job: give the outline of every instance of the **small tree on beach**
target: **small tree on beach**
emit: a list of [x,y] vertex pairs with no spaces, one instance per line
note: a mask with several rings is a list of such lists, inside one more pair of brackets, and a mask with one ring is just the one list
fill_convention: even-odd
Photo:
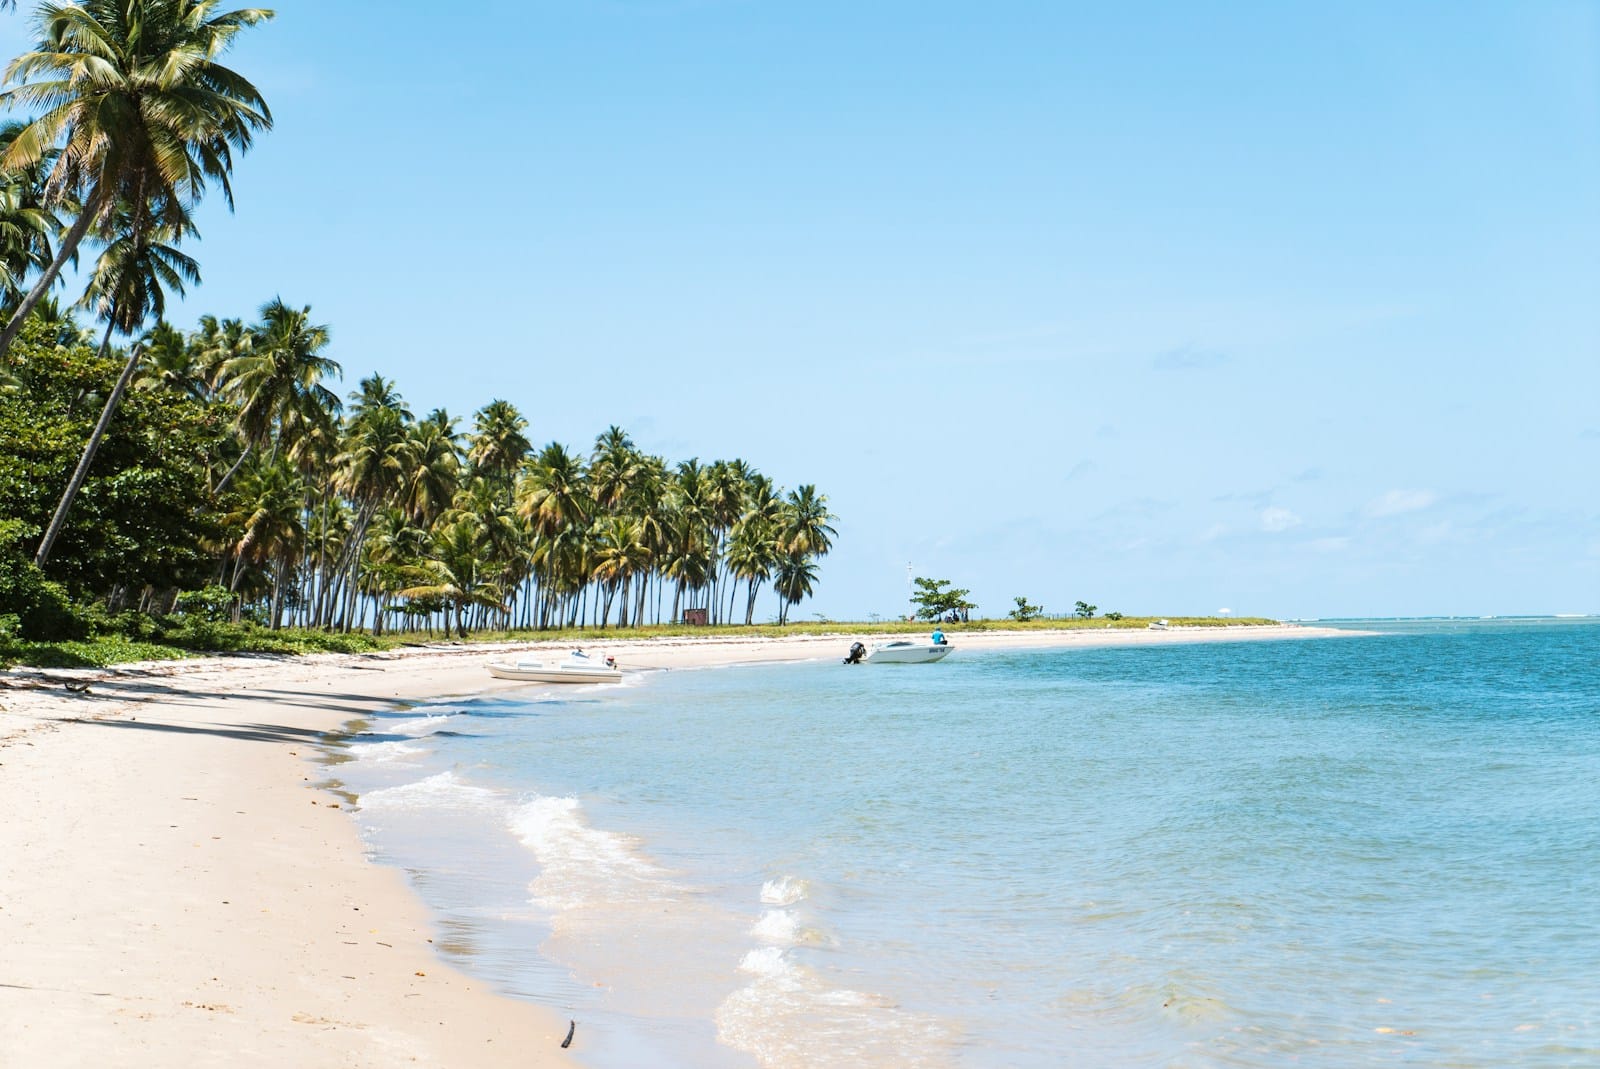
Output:
[[976,606],[965,598],[971,592],[967,589],[951,588],[949,580],[918,577],[914,580],[917,590],[911,597],[917,617],[928,620],[938,620],[953,612],[965,621],[969,612]]
[[1074,614],[1077,617],[1086,619],[1093,618],[1098,607],[1080,600],[1075,603]]
[[1007,613],[1008,617],[1019,622],[1028,622],[1041,616],[1044,611],[1042,606],[1029,604],[1024,596],[1018,596],[1014,598],[1016,607]]

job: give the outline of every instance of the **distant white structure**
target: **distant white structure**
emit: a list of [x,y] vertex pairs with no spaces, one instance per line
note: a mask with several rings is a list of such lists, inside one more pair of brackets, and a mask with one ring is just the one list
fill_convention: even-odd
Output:
[[1232,610],[1229,608],[1222,608],[1218,610],[1218,614],[1222,616],[1226,616],[1231,615]]

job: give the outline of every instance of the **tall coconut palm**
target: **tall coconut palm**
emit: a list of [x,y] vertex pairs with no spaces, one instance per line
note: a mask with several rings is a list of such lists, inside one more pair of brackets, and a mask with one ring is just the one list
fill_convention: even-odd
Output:
[[142,368],[134,383],[134,389],[180,395],[195,399],[206,399],[210,394],[205,374],[197,359],[197,350],[184,333],[161,319],[142,338],[145,355]]
[[604,628],[614,598],[621,593],[618,627],[628,626],[629,592],[632,579],[648,560],[648,551],[640,540],[638,521],[619,516],[605,516],[595,524],[594,532],[596,547],[592,577],[602,583],[605,595],[599,623]]
[[351,423],[358,423],[377,410],[385,410],[394,414],[403,423],[410,423],[413,418],[411,410],[399,392],[395,381],[386,379],[380,374],[375,373],[359,382],[357,390],[349,395],[351,402]]
[[[747,626],[752,623],[757,596],[761,586],[771,575],[772,569],[778,558],[773,538],[771,525],[756,515],[748,515],[736,524],[731,534],[728,547],[728,564],[735,578],[745,580],[747,584],[746,609],[744,622]],[[733,593],[737,593],[736,582]]]
[[461,464],[455,436],[438,422],[430,419],[410,427],[411,447],[408,456],[411,468],[403,473],[399,503],[412,523],[428,526],[450,505],[459,488]]
[[[237,403],[235,424],[245,445],[243,457],[272,443],[274,456],[282,442],[281,432],[275,440],[274,433],[299,418],[303,422],[314,420],[317,412],[337,414],[341,406],[338,396],[321,382],[325,378],[338,378],[343,373],[340,364],[323,354],[331,339],[329,327],[310,323],[310,305],[297,310],[285,304],[280,296],[261,307],[261,324],[252,331],[249,345],[222,365],[219,373],[224,392]],[[215,489],[220,491],[233,475],[230,470]]]
[[92,310],[107,323],[107,338],[112,331],[134,335],[148,318],[164,316],[166,292],[171,291],[182,297],[187,286],[200,282],[199,265],[176,246],[192,230],[151,227],[134,229],[132,205],[120,207],[77,307]]
[[[81,304],[94,306],[107,322],[100,350],[105,356],[114,330],[133,335],[148,317],[163,315],[166,289],[183,294],[185,284],[199,282],[198,265],[169,242],[177,237],[162,226],[135,232],[132,228],[122,228],[100,256]],[[35,563],[43,568],[114,414],[141,360],[144,345],[135,343],[130,354],[53,515],[36,551]]]
[[240,533],[233,547],[236,560],[230,589],[236,590],[244,564],[272,564],[272,583],[270,626],[275,630],[281,625],[283,593],[294,558],[305,538],[306,532],[302,505],[304,490],[297,474],[285,463],[269,463],[251,471],[241,488],[242,507],[224,519],[236,525]]
[[774,587],[780,599],[779,625],[788,623],[788,608],[813,593],[818,571],[817,565],[813,559],[804,555],[788,554],[779,559],[774,577]]
[[748,468],[742,460],[717,461],[708,466],[703,477],[705,514],[712,529],[714,558],[712,577],[712,591],[713,622],[720,621],[720,596],[726,571],[725,549],[727,536],[733,525],[744,511]]
[[194,359],[211,394],[220,393],[223,377],[223,369],[232,361],[253,351],[256,338],[254,329],[237,318],[220,319],[211,315],[202,315],[197,328],[190,336],[190,344],[194,351]]
[[[13,171],[0,172],[0,306],[8,314],[18,306],[26,293],[22,286],[30,273],[47,268],[54,258],[52,240],[61,228],[61,222],[45,199],[44,182],[51,155],[47,156],[32,166]],[[23,123],[11,122],[0,126],[0,157],[25,127]]]
[[247,151],[256,133],[271,128],[271,113],[257,89],[240,75],[216,61],[241,30],[272,18],[269,9],[217,10],[216,0],[83,0],[79,3],[46,1],[36,11],[34,49],[13,60],[5,74],[13,87],[0,94],[0,104],[37,114],[0,155],[0,170],[13,171],[40,164],[53,152],[46,189],[52,203],[82,205],[51,261],[0,331],[0,357],[6,353],[30,310],[43,297],[93,227],[107,228],[121,203],[132,208],[131,234],[137,239],[158,226],[177,234],[190,229],[190,216],[211,181],[218,183],[231,210],[234,203],[229,179],[235,151]]
[[[64,306],[55,297],[46,295],[34,308],[33,317],[45,327],[45,340],[59,349],[65,349],[93,344],[96,332],[91,328],[81,326],[76,320],[73,308]],[[0,366],[6,362],[0,359]]]
[[836,518],[827,510],[827,497],[817,493],[814,485],[806,484],[787,495],[780,534],[782,549],[787,553],[822,557],[831,550],[832,540],[838,534],[828,522]]
[[376,375],[363,380],[353,397],[354,403],[343,450],[337,459],[337,486],[357,508],[351,538],[345,549],[343,568],[348,568],[343,621],[345,631],[354,626],[362,551],[367,529],[378,510],[396,499],[404,485],[405,473],[413,466],[411,454],[413,444],[407,429],[411,414],[391,383]]
[[467,456],[475,474],[489,478],[494,485],[503,487],[508,502],[513,498],[515,474],[533,447],[525,434],[529,424],[512,403],[495,398],[476,413],[474,429]]
[[373,623],[375,633],[382,633],[385,617],[392,607],[391,599],[401,591],[417,582],[422,573],[420,565],[431,556],[432,537],[426,529],[411,522],[402,509],[383,510],[375,519],[367,545],[368,566],[364,570],[364,589],[378,601]]
[[593,503],[587,484],[587,476],[581,458],[558,443],[547,444],[527,466],[519,486],[518,512],[541,536],[552,537],[567,527],[586,527],[591,519]]
[[612,425],[596,439],[590,465],[590,480],[596,500],[604,510],[618,512],[631,490],[639,471],[641,457],[630,437],[618,426]]
[[513,594],[520,575],[526,547],[523,538],[523,528],[519,524],[512,507],[502,499],[499,488],[486,478],[479,476],[471,479],[459,490],[451,509],[441,517],[441,523],[448,524],[462,516],[470,516],[480,524],[490,561],[497,571],[494,577],[507,596]]
[[439,599],[456,608],[458,634],[464,638],[467,634],[465,611],[468,606],[499,607],[502,602],[501,590],[493,579],[494,571],[483,526],[470,516],[463,515],[435,531],[432,557],[421,565],[423,581],[398,591],[401,597]]

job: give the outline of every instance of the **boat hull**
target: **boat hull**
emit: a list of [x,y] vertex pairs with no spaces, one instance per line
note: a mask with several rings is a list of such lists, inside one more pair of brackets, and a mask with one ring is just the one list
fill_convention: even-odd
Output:
[[622,677],[621,670],[587,666],[576,668],[536,665],[522,665],[491,661],[487,666],[489,673],[496,678],[517,681],[569,684],[617,683]]
[[886,663],[903,664],[928,663],[939,661],[950,653],[953,647],[949,645],[897,643],[874,647],[864,658],[864,662],[870,664],[882,664]]

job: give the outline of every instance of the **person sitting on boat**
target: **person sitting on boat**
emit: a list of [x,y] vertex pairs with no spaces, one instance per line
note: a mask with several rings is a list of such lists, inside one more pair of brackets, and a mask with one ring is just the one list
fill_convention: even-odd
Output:
[[932,633],[931,639],[934,645],[947,645],[945,636],[941,628],[936,627]]

